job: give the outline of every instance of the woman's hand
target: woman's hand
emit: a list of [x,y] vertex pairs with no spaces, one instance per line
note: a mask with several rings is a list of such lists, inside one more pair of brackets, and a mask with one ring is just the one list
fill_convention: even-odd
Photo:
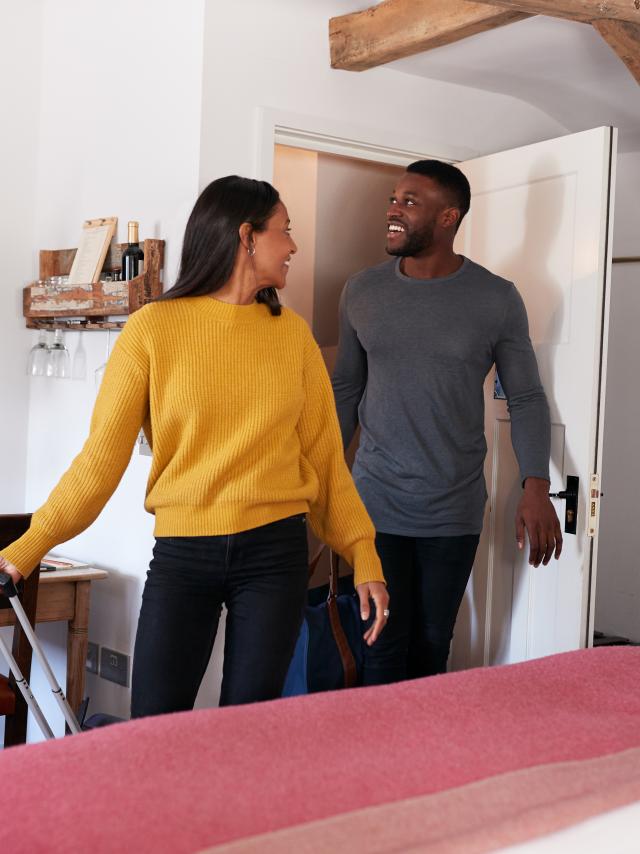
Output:
[[357,585],[356,590],[360,600],[360,605],[361,617],[363,621],[368,620],[371,612],[370,603],[371,598],[375,605],[375,611],[376,617],[374,622],[363,636],[366,643],[370,646],[375,642],[386,624],[389,614],[388,606],[389,604],[389,595],[385,584],[381,582],[369,582]]
[[14,565],[10,563],[4,558],[0,556],[0,571],[10,576],[16,585],[22,578],[22,576]]

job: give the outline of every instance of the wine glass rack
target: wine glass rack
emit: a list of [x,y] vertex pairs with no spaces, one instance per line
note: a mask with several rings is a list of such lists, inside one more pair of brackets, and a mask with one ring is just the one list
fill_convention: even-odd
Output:
[[90,330],[118,329],[123,327],[127,316],[162,294],[161,274],[164,263],[164,240],[148,239],[143,243],[144,259],[144,272],[129,281],[113,281],[113,274],[120,270],[122,253],[128,244],[112,242],[104,262],[100,281],[88,284],[60,284],[54,280],[69,274],[77,249],[41,250],[39,256],[39,280],[26,286],[23,291],[23,312],[28,328]]

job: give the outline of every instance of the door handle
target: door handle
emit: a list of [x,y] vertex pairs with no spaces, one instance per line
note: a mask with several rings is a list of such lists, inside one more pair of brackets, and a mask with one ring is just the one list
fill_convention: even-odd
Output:
[[554,498],[563,499],[566,501],[565,508],[565,520],[564,529],[565,533],[571,534],[575,535],[577,530],[577,516],[578,504],[579,478],[575,476],[567,475],[566,489],[555,493],[549,493],[549,497]]
[[549,497],[554,498],[565,499],[570,498],[574,498],[576,494],[574,492],[565,490],[555,493],[549,493]]

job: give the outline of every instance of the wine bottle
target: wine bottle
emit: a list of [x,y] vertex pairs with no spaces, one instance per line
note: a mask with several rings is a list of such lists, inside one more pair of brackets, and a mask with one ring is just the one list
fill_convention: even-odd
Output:
[[128,221],[128,244],[122,255],[122,280],[128,281],[143,272],[143,266],[144,254],[139,245],[139,225],[137,221]]

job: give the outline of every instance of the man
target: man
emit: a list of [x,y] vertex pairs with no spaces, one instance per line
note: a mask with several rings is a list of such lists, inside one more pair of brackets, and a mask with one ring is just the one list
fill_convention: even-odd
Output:
[[525,307],[514,285],[453,251],[454,237],[470,205],[470,185],[461,171],[450,164],[424,159],[410,165],[396,187],[387,212],[388,229],[386,251],[396,258],[354,275],[345,286],[340,305],[340,342],[333,383],[345,449],[349,445],[359,421],[362,433],[353,469],[354,480],[377,529],[376,543],[390,594],[390,618],[383,634],[365,654],[364,684],[377,684],[445,672],[456,617],[472,567],[481,530],[486,496],[483,468],[485,455],[483,382],[494,363],[508,399],[513,446],[518,460],[523,490],[516,517],[517,546],[523,550],[525,527],[530,543],[529,562],[536,567],[561,554],[562,538],[559,522],[549,498],[550,423],[548,406],[529,337]]

